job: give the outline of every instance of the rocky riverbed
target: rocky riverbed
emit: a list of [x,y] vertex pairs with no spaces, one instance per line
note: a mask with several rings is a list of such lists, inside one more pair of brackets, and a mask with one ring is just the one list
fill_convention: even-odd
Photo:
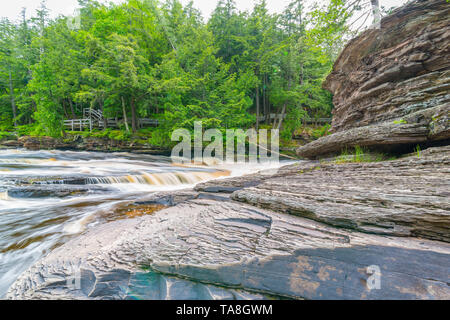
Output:
[[12,286],[6,296],[11,299],[134,299],[258,299],[267,297],[302,299],[450,299],[450,256],[449,147],[425,149],[420,156],[411,155],[401,159],[385,162],[336,164],[332,162],[307,161],[283,167],[275,172],[266,172],[240,177],[210,181],[187,190],[155,194],[133,205],[160,206],[158,211],[137,218],[115,221],[97,227],[57,248],[23,274]]

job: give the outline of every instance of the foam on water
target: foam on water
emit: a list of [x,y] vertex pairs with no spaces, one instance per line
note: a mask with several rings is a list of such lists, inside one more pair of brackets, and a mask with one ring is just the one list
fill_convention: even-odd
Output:
[[95,215],[91,214],[82,218],[69,223],[65,224],[63,228],[63,232],[67,234],[76,234],[80,233],[85,230],[89,222],[93,221]]
[[158,191],[169,191],[190,188],[199,183],[214,179],[222,179],[230,176],[234,177],[269,169],[272,174],[280,167],[280,163],[251,164],[247,163],[221,163],[208,161],[209,165],[173,165],[168,157],[125,153],[77,152],[67,151],[46,151],[0,150],[0,262],[0,298],[4,295],[9,285],[26,269],[51,249],[78,235],[92,225],[104,222],[106,217],[120,213],[123,208]]
[[4,192],[0,192],[0,202],[1,200],[6,201],[10,200],[9,195],[8,197],[8,192],[6,191]]

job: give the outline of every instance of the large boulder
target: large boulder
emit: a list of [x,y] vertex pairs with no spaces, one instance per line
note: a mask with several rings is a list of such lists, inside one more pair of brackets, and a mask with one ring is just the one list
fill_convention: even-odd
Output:
[[450,122],[449,118],[450,106],[450,7],[446,0],[416,0],[396,10],[390,15],[382,19],[380,29],[369,29],[348,43],[334,65],[333,70],[324,83],[324,87],[333,93],[334,110],[331,130],[334,134],[320,139],[298,149],[297,153],[301,156],[310,158],[339,151],[356,145],[389,149],[404,146],[450,139]]
[[[291,172],[273,177],[256,186],[242,189],[234,192],[232,198],[258,207],[296,215],[328,224],[340,228],[353,229],[362,232],[395,236],[413,236],[448,242],[450,242],[450,206],[448,189],[450,157],[450,147],[429,148],[421,154],[399,160],[362,163],[348,163],[344,165],[335,163],[318,163],[302,164],[290,167]],[[432,152],[440,149],[438,154]]]

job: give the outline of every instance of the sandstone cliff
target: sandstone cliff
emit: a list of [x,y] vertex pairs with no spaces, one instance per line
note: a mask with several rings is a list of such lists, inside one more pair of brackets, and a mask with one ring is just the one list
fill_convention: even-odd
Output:
[[324,87],[334,94],[334,106],[332,128],[333,134],[313,142],[298,149],[298,155],[305,157],[314,157],[329,153],[338,152],[346,147],[351,147],[356,145],[391,149],[436,141],[446,141],[450,138],[450,122],[449,118],[450,102],[450,5],[444,0],[416,0],[395,11],[389,16],[382,19],[380,29],[371,29],[349,42],[335,63],[333,70],[324,83]]

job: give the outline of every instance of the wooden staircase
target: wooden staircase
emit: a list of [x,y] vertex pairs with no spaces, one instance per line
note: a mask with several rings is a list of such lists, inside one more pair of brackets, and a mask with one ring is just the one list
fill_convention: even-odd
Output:
[[[93,128],[102,128],[100,129],[109,128],[119,128],[119,121],[114,118],[104,118],[102,112],[98,110],[89,108],[85,108],[83,111],[83,119],[72,119],[64,120],[63,124],[65,128],[71,129],[73,131],[78,130],[82,131],[88,127],[91,132]],[[158,126],[159,121],[155,119],[143,118],[138,118],[138,127],[154,126]]]

